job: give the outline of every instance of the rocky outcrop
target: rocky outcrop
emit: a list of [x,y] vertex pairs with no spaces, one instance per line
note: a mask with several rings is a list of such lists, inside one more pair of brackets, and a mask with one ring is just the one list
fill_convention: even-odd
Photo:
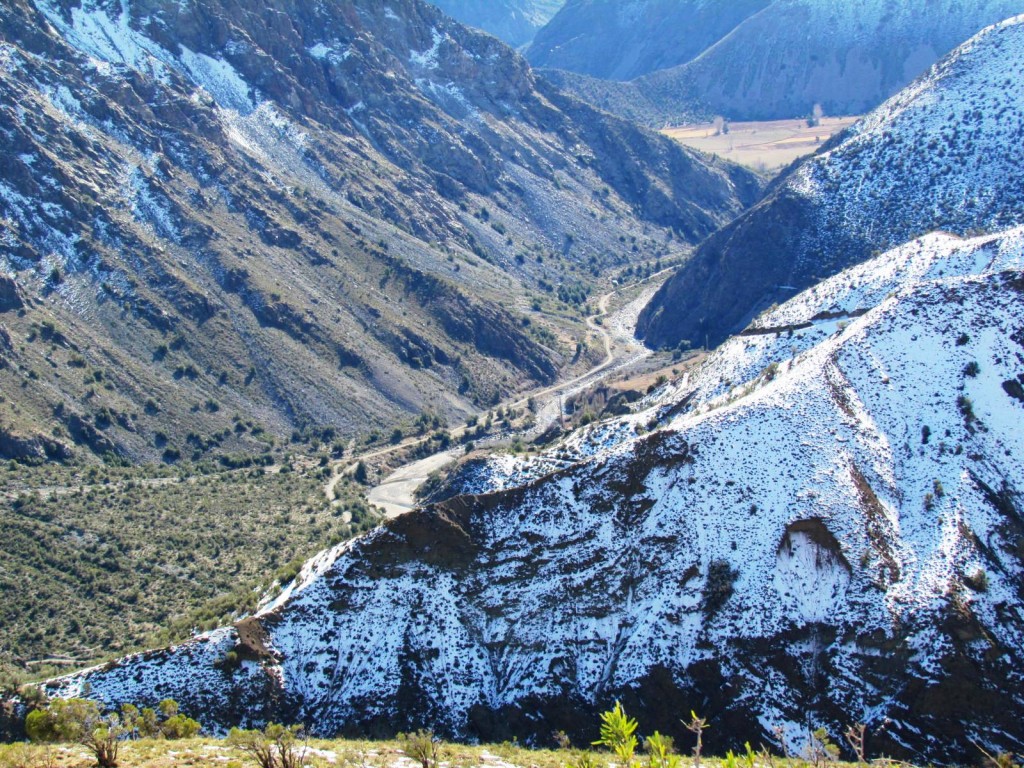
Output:
[[468,26],[482,29],[498,37],[510,45],[517,48],[530,42],[538,30],[544,26],[557,12],[564,0],[491,0],[485,3],[481,3],[474,0],[431,0],[433,4],[441,8],[444,12]]
[[21,293],[16,282],[8,276],[0,274],[0,312],[7,312],[17,310],[23,308],[24,304]]
[[25,435],[12,430],[0,423],[0,459],[23,461],[62,461],[68,459],[73,455],[69,447],[58,441],[42,435],[34,434]]

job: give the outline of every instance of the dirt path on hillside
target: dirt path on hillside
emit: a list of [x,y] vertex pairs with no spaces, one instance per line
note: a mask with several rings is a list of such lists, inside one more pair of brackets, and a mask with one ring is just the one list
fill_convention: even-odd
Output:
[[[607,312],[612,298],[625,288],[617,288],[598,297],[597,313],[585,319],[588,327],[600,337],[604,351],[604,359],[585,372],[568,380],[537,389],[500,404],[499,408],[525,408],[532,399],[535,410],[534,424],[528,429],[505,435],[503,439],[531,439],[541,434],[562,418],[564,400],[637,363],[653,354],[633,337],[638,315],[671,270],[666,269],[652,275],[640,284],[645,286],[640,294],[613,314]],[[389,519],[417,507],[416,491],[433,473],[451,464],[458,458],[460,450],[452,449],[421,459],[400,467],[367,492],[368,502],[382,509]],[[328,501],[337,502],[335,490],[342,478],[354,471],[359,461],[376,458],[420,445],[428,440],[428,435],[348,458],[343,468],[340,464],[324,488]],[[461,426],[451,430],[452,439],[459,440],[468,428]],[[477,415],[481,419],[487,414],[485,410]]]

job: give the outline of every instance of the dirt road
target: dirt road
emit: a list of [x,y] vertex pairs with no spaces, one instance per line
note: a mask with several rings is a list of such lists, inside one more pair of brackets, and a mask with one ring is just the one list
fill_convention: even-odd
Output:
[[[525,439],[531,439],[551,427],[561,417],[563,400],[596,384],[601,380],[648,357],[651,353],[632,336],[637,316],[670,270],[664,270],[648,278],[649,285],[632,301],[612,315],[608,315],[609,300],[622,289],[612,290],[598,298],[596,314],[587,318],[586,323],[601,338],[605,354],[604,359],[584,373],[569,380],[533,391],[500,406],[506,408],[524,408],[531,399],[535,402],[535,421],[531,428],[519,435]],[[367,500],[382,509],[388,518],[394,517],[416,507],[416,491],[432,473],[455,461],[461,451],[454,449],[413,462],[398,469],[367,493]],[[343,475],[353,470],[356,461],[380,456],[420,444],[429,438],[425,437],[407,441],[352,458],[348,466],[329,481],[325,489],[329,500],[335,501],[335,487]],[[454,440],[460,438],[467,428],[459,427],[451,431]]]

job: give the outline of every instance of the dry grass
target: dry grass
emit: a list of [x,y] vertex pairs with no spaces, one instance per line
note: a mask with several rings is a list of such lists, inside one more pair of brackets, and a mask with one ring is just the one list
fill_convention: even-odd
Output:
[[[126,742],[122,747],[118,764],[123,768],[168,768],[180,766],[222,766],[226,768],[253,768],[256,763],[218,739],[198,738],[179,741],[145,740]],[[503,744],[478,745],[444,744],[441,749],[441,768],[565,768],[578,764],[581,752],[570,749],[530,749],[507,741]],[[336,740],[310,740],[306,748],[305,764],[314,768],[419,768],[419,763],[405,756],[398,741]],[[51,746],[16,744],[0,746],[0,768],[87,768],[95,763],[83,747],[61,745]],[[804,760],[776,758],[772,760],[773,768],[810,768]],[[613,768],[612,756],[605,752],[588,753],[597,768]],[[701,765],[711,768],[727,768],[729,761],[702,756]],[[829,763],[829,768],[842,768],[851,764]],[[689,768],[693,762],[685,757],[681,768]],[[648,760],[641,754],[637,763],[646,766]],[[735,765],[746,765],[745,760],[736,760]],[[758,759],[754,766],[768,765]]]
[[663,133],[689,147],[713,154],[761,172],[777,172],[798,158],[811,154],[830,137],[857,121],[859,117],[824,117],[818,127],[808,127],[806,121],[793,119],[776,121],[732,123],[728,134],[717,133],[714,124],[701,124],[663,129]]

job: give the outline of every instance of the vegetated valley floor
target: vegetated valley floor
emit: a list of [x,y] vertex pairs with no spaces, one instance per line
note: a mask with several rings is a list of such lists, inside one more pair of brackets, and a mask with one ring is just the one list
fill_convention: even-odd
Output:
[[[63,671],[141,647],[187,638],[193,629],[211,629],[254,609],[261,595],[276,582],[289,581],[303,561],[321,549],[375,525],[377,516],[362,499],[360,487],[345,480],[336,486],[337,502],[328,506],[323,499],[324,474],[330,471],[315,459],[295,460],[281,456],[274,465],[215,471],[212,466],[70,467],[49,464],[31,468],[14,462],[0,465],[5,539],[0,565],[0,626],[4,626],[0,661],[32,676]],[[333,446],[325,445],[321,455],[327,457]]]
[[[0,644],[0,665],[33,679],[80,668],[137,649],[184,640],[192,633],[228,624],[255,608],[260,598],[277,583],[286,583],[312,554],[375,526],[381,518],[365,498],[365,488],[344,471],[365,457],[371,486],[398,466],[473,438],[457,426],[446,428],[436,415],[423,414],[420,420],[387,434],[372,430],[357,440],[341,440],[329,429],[293,434],[291,442],[267,439],[264,454],[248,457],[236,456],[217,462],[201,459],[201,452],[178,464],[124,466],[0,463],[0,509],[7,524],[7,540],[0,557],[0,625],[6,629]],[[662,279],[654,262],[622,272],[613,294],[615,307],[636,301],[652,279]],[[586,382],[598,386],[604,377],[635,369],[631,328],[613,328],[615,356],[625,358]],[[494,426],[473,441],[492,450],[506,445],[522,451],[522,435],[503,430],[501,418],[494,418]],[[576,363],[567,367],[562,382],[570,380],[581,365],[595,365],[604,349],[597,333],[581,342]],[[518,429],[526,429],[541,416],[528,413],[522,397]],[[263,437],[257,425],[239,419],[234,431]],[[540,402],[558,398],[559,387],[549,387]],[[498,406],[482,412],[480,423],[500,412]]]
[[818,126],[809,126],[804,119],[729,123],[729,133],[722,133],[713,123],[705,123],[664,128],[661,132],[689,147],[703,151],[764,173],[777,172],[799,158],[812,154],[831,137],[859,120],[858,116],[823,117]]

